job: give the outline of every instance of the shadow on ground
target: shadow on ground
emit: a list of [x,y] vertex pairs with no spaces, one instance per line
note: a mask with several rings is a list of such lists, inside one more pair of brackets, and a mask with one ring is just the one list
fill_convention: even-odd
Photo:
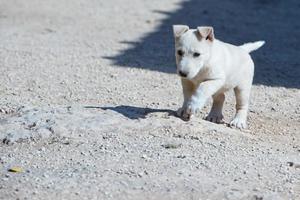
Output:
[[137,119],[146,118],[147,115],[151,113],[161,112],[166,113],[171,116],[176,116],[176,112],[172,110],[168,109],[160,109],[146,108],[131,106],[120,105],[122,106],[109,107],[105,107],[89,106],[85,106],[85,108],[94,108],[106,110],[112,110],[121,114],[126,117],[130,119]]
[[132,44],[132,48],[127,49],[122,51],[117,55],[109,57],[115,64],[121,66],[141,68],[169,73],[175,73],[175,63],[173,55],[173,36],[171,28],[173,24],[186,24],[191,27],[195,27],[199,25],[212,25],[215,29],[215,34],[218,39],[234,44],[241,44],[249,41],[266,40],[266,45],[256,52],[251,53],[256,63],[256,69],[254,83],[270,86],[279,86],[291,88],[300,88],[300,62],[299,58],[300,46],[300,1],[296,0],[290,0],[286,1],[280,0],[229,0],[225,1],[213,0],[206,1],[202,0],[189,0],[181,3],[180,7],[177,11],[170,13],[156,11],[168,16],[156,30],[147,35],[139,41],[119,41]]

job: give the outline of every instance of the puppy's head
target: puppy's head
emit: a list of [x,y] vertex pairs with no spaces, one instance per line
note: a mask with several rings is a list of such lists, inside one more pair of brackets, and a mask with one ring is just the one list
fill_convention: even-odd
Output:
[[214,35],[212,27],[199,27],[196,29],[189,29],[189,27],[184,25],[173,25],[173,29],[175,40],[175,54],[176,58],[177,70],[178,75],[184,78],[191,79],[195,78],[200,71],[209,59],[210,57],[211,47],[214,40]]

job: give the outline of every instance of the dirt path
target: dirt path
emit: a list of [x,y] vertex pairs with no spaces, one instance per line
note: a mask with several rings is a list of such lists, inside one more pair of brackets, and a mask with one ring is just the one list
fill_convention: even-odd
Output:
[[[297,9],[300,5],[296,0],[285,4],[280,1],[257,0],[250,3],[231,0],[221,6],[212,1],[201,7],[201,1],[167,1],[151,0],[76,1],[66,0],[44,1],[0,0],[0,138],[3,142],[0,146],[0,199],[204,199],[300,199],[300,78],[298,57],[300,28],[295,21],[300,18]],[[216,27],[221,39],[239,44],[250,40],[265,39],[268,44],[253,55],[257,65],[249,116],[249,130],[241,131],[201,120],[208,113],[209,105],[195,118],[187,123],[173,115],[182,102],[180,80],[175,74],[170,23],[189,23],[194,26],[199,17],[199,23],[211,23]],[[224,114],[227,123],[234,114],[234,96],[230,92],[226,97]],[[292,26],[294,27],[286,46],[281,37]],[[14,165],[23,168],[21,173],[7,172]],[[283,22],[287,22],[273,34],[268,32]],[[245,6],[255,10],[254,14],[245,10]]]

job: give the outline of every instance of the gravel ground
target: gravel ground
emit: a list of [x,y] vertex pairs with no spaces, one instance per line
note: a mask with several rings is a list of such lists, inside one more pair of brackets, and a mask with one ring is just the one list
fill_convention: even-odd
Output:
[[[109,1],[62,0],[30,1],[20,0],[0,1],[0,141],[0,199],[212,199],[251,199],[255,200],[300,199],[300,70],[299,66],[300,26],[298,21],[300,5],[298,1],[261,0],[245,1],[230,0],[222,2],[216,0],[208,1],[113,0]],[[173,43],[171,24],[181,23],[193,26],[209,24],[214,26],[216,37],[235,44],[264,39],[268,44],[253,54],[256,65],[256,70],[249,115],[249,129],[243,131],[231,128],[224,124],[214,124],[203,120],[210,107],[211,101],[200,114],[189,122],[185,122],[175,116],[173,112],[180,107],[182,100],[180,80],[175,73],[175,61],[173,57]],[[229,122],[234,113],[234,97],[232,92],[227,94],[224,110],[225,122]],[[19,167],[13,172],[14,167]]]

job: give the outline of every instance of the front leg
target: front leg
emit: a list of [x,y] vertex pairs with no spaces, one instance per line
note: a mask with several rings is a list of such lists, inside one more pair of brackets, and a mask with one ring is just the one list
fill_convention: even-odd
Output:
[[192,95],[195,91],[196,88],[193,82],[189,80],[182,78],[181,80],[183,93],[184,99],[184,101],[182,107],[178,109],[177,114],[179,117],[183,117],[183,114],[184,112],[187,108],[187,104]]
[[224,82],[224,80],[222,79],[216,79],[212,80],[208,80],[201,83],[199,85],[195,90],[188,101],[187,100],[186,108],[183,112],[183,116],[182,114],[183,119],[188,120],[190,119],[192,115],[193,115],[198,111],[202,109],[209,98],[213,95],[223,86]]

